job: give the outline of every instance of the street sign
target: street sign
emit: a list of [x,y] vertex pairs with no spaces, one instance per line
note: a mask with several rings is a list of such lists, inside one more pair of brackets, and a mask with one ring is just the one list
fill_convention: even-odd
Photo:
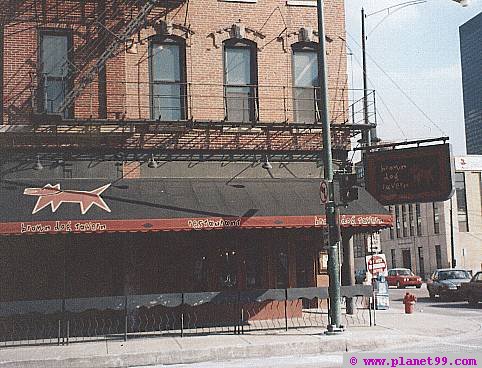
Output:
[[387,267],[386,258],[384,254],[378,254],[376,255],[366,256],[366,260],[367,270],[371,273],[373,277],[375,277],[380,274],[384,275],[385,277],[387,274]]
[[320,184],[320,200],[321,204],[325,204],[328,202],[329,198],[329,192],[328,183],[326,180],[322,180]]
[[367,235],[366,240],[367,246],[367,250],[371,253],[377,253],[381,251],[380,233],[373,233]]

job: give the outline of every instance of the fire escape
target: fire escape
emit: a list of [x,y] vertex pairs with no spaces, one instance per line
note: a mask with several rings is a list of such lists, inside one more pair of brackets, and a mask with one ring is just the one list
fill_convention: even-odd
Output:
[[[142,29],[163,19],[169,11],[182,5],[186,0],[149,0],[97,1],[85,0],[57,2],[57,8],[48,8],[46,0],[29,0],[22,2],[9,0],[4,3],[2,23],[29,22],[40,24],[69,22],[75,14],[80,14],[83,21],[78,26],[93,30],[98,35],[84,45],[82,52],[73,49],[74,56],[67,66],[69,77],[75,82],[65,95],[56,114],[39,113],[38,106],[34,107],[34,113],[29,124],[17,124],[0,126],[0,143],[5,151],[32,150],[76,150],[80,152],[93,148],[111,152],[133,152],[137,154],[159,150],[177,152],[192,151],[201,144],[204,152],[244,152],[277,151],[281,154],[318,154],[322,148],[319,125],[316,121],[312,123],[298,123],[282,119],[274,121],[253,121],[246,125],[219,119],[194,119],[188,114],[186,118],[168,122],[119,116],[114,119],[103,116],[85,118],[67,117],[64,113],[70,109],[79,98],[99,77],[107,62],[126,49],[126,43],[136,37]],[[334,121],[332,132],[334,145],[343,150],[349,140],[372,126],[363,124],[362,97],[353,94],[350,105],[344,103],[340,111],[332,112]],[[193,86],[187,84],[186,98],[192,107],[195,95],[192,91]],[[230,148],[226,148],[218,143],[220,135],[231,137]],[[370,116],[375,117],[375,97],[373,91],[370,95]],[[306,137],[311,134],[318,136],[311,148],[307,148]],[[271,146],[271,141],[285,139],[287,148]],[[290,92],[283,88],[278,95],[285,100]],[[71,11],[60,8],[59,3],[71,4]],[[341,99],[349,101],[343,91]],[[32,97],[32,105],[39,99]]]
[[[139,11],[118,34],[115,34],[113,39],[91,67],[86,70],[82,70],[81,74],[77,76],[78,81],[66,96],[59,109],[60,114],[73,104],[75,100],[90,83],[94,80],[98,73],[105,65],[107,61],[115,55],[135,33],[139,31],[141,27],[145,24],[148,16],[156,5],[158,4],[159,0],[147,0],[142,6]],[[99,18],[97,22],[102,25]]]

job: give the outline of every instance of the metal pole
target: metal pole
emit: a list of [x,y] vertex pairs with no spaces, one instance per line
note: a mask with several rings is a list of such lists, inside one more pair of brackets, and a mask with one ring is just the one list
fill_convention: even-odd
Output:
[[288,322],[287,305],[288,297],[287,293],[287,289],[285,289],[285,293],[284,308],[285,326],[285,331],[288,331]]
[[[347,231],[342,234],[343,257],[342,274],[342,285],[351,286],[355,285],[355,274],[354,257],[353,238],[353,234]],[[353,315],[354,313],[354,299],[346,297],[346,314]]]
[[66,272],[67,264],[67,240],[71,238],[67,234],[61,238],[63,238],[63,282],[62,305],[62,320],[63,324],[62,329],[62,346],[66,342],[65,339],[68,338],[66,333],[64,334],[66,328],[67,318],[66,306],[67,292],[67,276]]
[[451,251],[451,266],[452,268],[456,267],[455,250],[454,236],[453,225],[453,202],[451,197],[450,202],[450,231]]
[[[4,30],[5,24],[1,23],[0,24],[0,70],[4,71]],[[3,79],[3,75],[1,75],[0,78],[0,124],[2,125],[4,124],[3,113],[3,84],[4,86]]]
[[[366,16],[363,8],[361,10],[362,41],[362,57],[363,79],[363,92],[364,96],[363,100],[364,118],[364,123],[369,125],[368,112],[368,105],[367,98],[368,100],[367,83],[367,79],[366,56],[366,47],[365,20]],[[370,147],[371,143],[371,133],[369,129],[368,129],[363,132],[363,137],[362,139],[364,144]]]
[[329,230],[328,268],[329,282],[330,311],[331,323],[327,328],[329,333],[341,331],[341,303],[339,261],[338,251],[340,242],[337,221],[336,205],[334,200],[333,169],[331,146],[331,137],[328,106],[327,67],[325,60],[325,38],[323,12],[323,0],[317,0],[318,32],[319,39],[318,58],[318,66],[319,94],[318,105],[321,116],[323,135],[324,176],[329,184],[329,200],[325,206],[325,211],[327,223]]

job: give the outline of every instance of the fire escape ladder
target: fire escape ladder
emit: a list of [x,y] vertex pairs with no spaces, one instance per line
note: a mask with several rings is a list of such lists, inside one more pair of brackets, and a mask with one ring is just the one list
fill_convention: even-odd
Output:
[[158,2],[158,0],[148,0],[143,6],[135,17],[133,17],[124,29],[113,38],[112,42],[108,45],[103,53],[99,57],[95,64],[79,77],[78,83],[67,93],[62,104],[59,108],[59,112],[61,113],[71,106],[77,97],[81,94],[85,87],[93,81],[97,75],[98,71],[102,69],[106,63],[118,50],[120,46],[125,44],[126,41],[142,27],[147,17]]

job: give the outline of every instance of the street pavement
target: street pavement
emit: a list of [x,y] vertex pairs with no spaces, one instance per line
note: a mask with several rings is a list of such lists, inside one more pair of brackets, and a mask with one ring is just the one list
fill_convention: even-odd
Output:
[[[482,303],[477,307],[471,307],[465,302],[442,302],[429,300],[425,285],[420,289],[398,289],[390,288],[390,310],[377,312],[377,329],[382,327],[382,330],[374,330],[366,334],[365,339],[370,340],[376,339],[377,334],[380,338],[391,336],[388,344],[360,349],[367,352],[371,351],[379,353],[475,353],[482,351]],[[311,355],[288,355],[265,358],[251,358],[240,360],[229,360],[202,362],[194,365],[188,364],[177,364],[168,367],[170,368],[236,368],[340,368],[342,364],[344,351],[328,353]],[[402,301],[406,291],[416,295],[418,300],[413,315],[406,315],[402,312],[404,307]],[[145,366],[141,368],[167,368],[167,365]],[[400,338],[409,336],[409,340]]]
[[[34,368],[61,367],[78,368],[107,367],[182,368],[205,368],[214,367],[237,368],[245,367],[307,368],[341,367],[343,353],[359,351],[395,352],[482,351],[482,304],[476,307],[468,307],[466,303],[430,302],[425,286],[421,289],[390,290],[390,309],[376,312],[376,327],[361,327],[351,328],[338,335],[326,336],[320,328],[304,329],[291,329],[287,331],[249,333],[242,335],[223,334],[206,336],[141,338],[124,341],[106,340],[87,343],[76,343],[65,346],[40,346],[0,348],[0,368]],[[404,314],[402,300],[406,290],[418,296],[414,314]]]

